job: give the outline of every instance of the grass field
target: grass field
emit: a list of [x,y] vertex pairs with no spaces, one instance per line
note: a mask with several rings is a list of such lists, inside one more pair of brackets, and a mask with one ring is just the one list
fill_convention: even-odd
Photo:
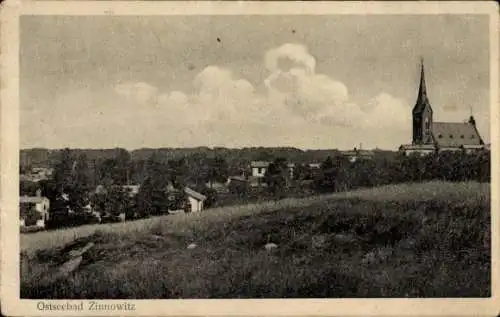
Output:
[[[420,184],[403,184],[300,199],[288,199],[260,204],[212,209],[202,213],[152,218],[133,222],[108,225],[98,225],[21,235],[21,298],[28,298],[235,298],[338,297],[490,297],[490,184],[429,182]],[[75,239],[92,241],[96,245],[88,253],[79,269],[67,278],[60,280],[50,279],[50,268],[60,260],[61,247]],[[277,248],[270,250],[263,248],[269,242],[277,244]],[[193,249],[186,248],[191,243],[198,245]]]

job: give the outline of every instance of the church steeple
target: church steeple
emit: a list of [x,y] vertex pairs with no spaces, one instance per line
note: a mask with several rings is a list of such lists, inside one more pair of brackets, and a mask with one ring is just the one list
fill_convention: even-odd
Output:
[[427,98],[426,86],[425,81],[425,76],[424,67],[423,58],[421,58],[421,63],[420,82],[418,96],[418,100],[423,101],[425,101]]
[[432,126],[432,115],[433,111],[430,105],[427,94],[426,88],[424,68],[423,59],[421,59],[420,70],[420,81],[417,99],[414,107],[412,112],[413,116],[413,144],[425,144],[431,142]]

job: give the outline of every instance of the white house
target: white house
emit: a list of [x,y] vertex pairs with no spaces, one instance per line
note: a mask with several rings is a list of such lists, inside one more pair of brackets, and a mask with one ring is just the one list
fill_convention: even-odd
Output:
[[50,202],[48,198],[41,196],[41,191],[37,190],[36,196],[20,196],[20,227],[37,227],[44,228],[47,220],[49,220],[49,212]]
[[206,196],[200,193],[199,193],[188,187],[185,187],[184,191],[187,196],[189,202],[191,207],[191,211],[194,212],[199,212],[203,210],[204,206],[204,202],[207,198]]
[[[257,178],[263,178],[265,175],[270,163],[266,161],[252,161],[251,164],[252,173],[252,177]],[[288,163],[287,166],[290,178],[293,178],[294,173],[295,165],[294,163]]]
[[265,161],[252,161],[251,163],[251,167],[252,173],[250,174],[254,177],[264,177],[268,167],[269,167],[269,162]]
[[309,163],[308,165],[310,169],[320,169],[321,167],[321,163]]

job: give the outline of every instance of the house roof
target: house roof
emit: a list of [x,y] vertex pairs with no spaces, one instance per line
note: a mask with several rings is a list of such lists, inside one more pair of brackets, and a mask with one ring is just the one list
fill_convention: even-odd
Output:
[[47,200],[47,198],[46,197],[28,196],[21,196],[20,199],[20,203],[33,203],[38,204],[36,203],[41,203],[45,200]]
[[438,122],[434,122],[432,126],[432,130],[435,141],[439,146],[446,147],[453,147],[469,145],[481,145],[482,141],[478,132],[476,128],[472,124],[468,123],[458,123]]
[[246,182],[246,179],[244,177],[238,176],[232,176],[228,178],[232,181],[234,180],[239,181]]
[[186,186],[184,190],[187,195],[196,199],[199,200],[203,201],[206,200],[207,197],[204,195],[195,191],[192,189]]
[[251,163],[251,167],[268,167],[270,163],[266,161],[252,161]]

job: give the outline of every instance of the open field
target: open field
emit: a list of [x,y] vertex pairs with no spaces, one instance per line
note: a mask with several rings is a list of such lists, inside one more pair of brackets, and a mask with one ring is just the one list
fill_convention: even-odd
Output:
[[[429,182],[418,184],[403,184],[300,199],[287,199],[276,202],[211,209],[203,213],[181,214],[116,224],[90,226],[21,235],[21,297],[26,298],[235,298],[328,297],[480,297],[490,296],[490,184]],[[50,278],[50,268],[60,260],[62,246],[76,239],[92,241],[95,245],[86,255],[79,269],[67,278],[59,280]],[[277,244],[276,248],[267,251],[264,247],[269,242]],[[197,245],[194,249],[186,248],[191,242]]]

